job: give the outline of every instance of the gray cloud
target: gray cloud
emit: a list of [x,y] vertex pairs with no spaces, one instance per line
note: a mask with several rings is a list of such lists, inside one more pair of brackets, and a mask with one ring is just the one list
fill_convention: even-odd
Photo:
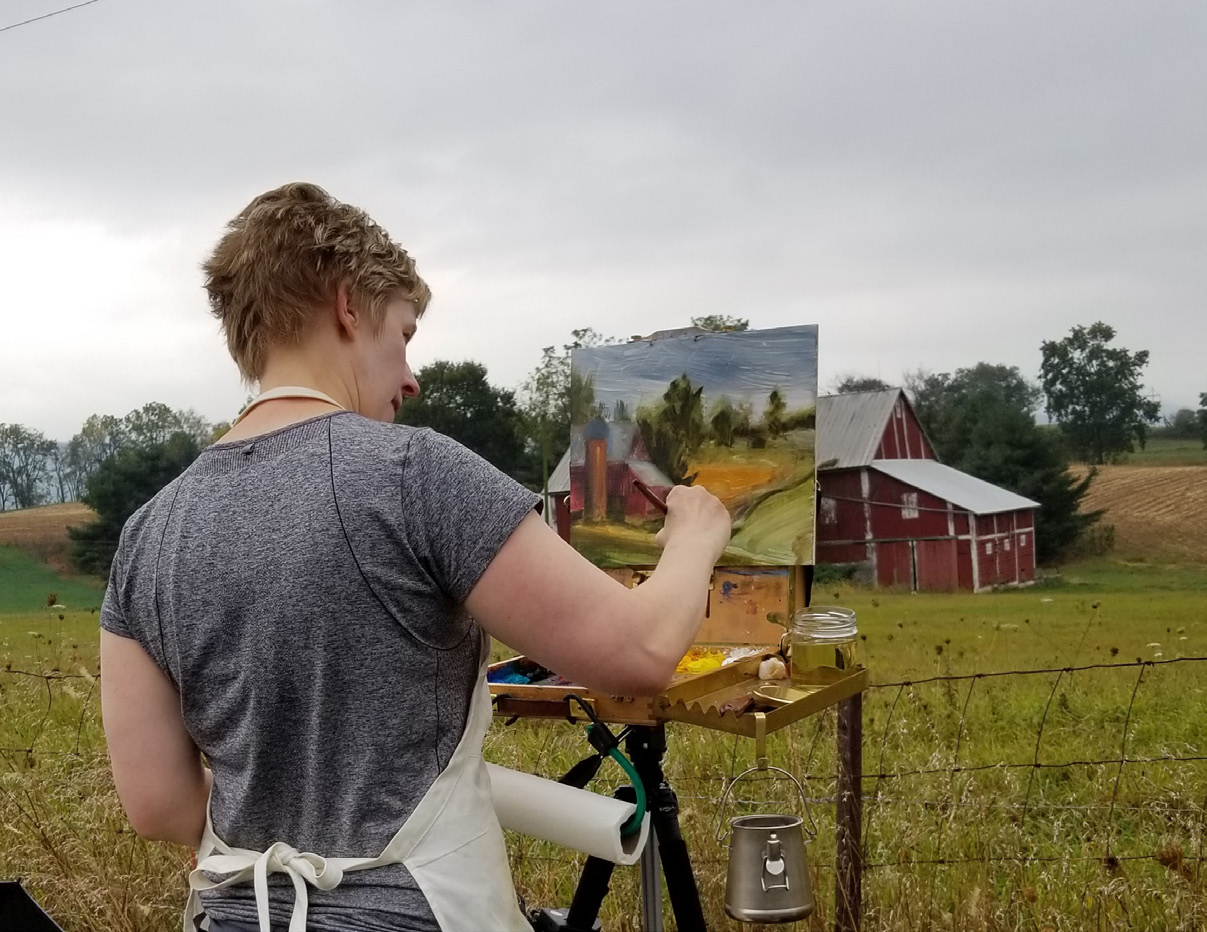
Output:
[[[1207,11],[1199,2],[1095,5],[919,3],[613,4],[210,3],[104,0],[72,13],[0,35],[0,203],[22,205],[18,216],[0,209],[0,240],[20,235],[21,223],[92,224],[113,242],[160,244],[153,262],[120,250],[92,315],[0,258],[0,281],[21,295],[37,292],[45,326],[86,334],[62,394],[36,389],[35,328],[0,344],[0,420],[19,420],[65,437],[103,400],[118,414],[153,397],[222,417],[244,396],[206,314],[195,267],[228,218],[261,189],[305,177],[366,208],[415,253],[437,296],[415,347],[418,364],[437,358],[479,358],[499,384],[516,385],[546,346],[583,324],[620,336],[684,324],[694,314],[737,313],[764,327],[819,323],[822,386],[839,371],[866,370],[894,382],[907,368],[949,369],[983,360],[1038,370],[1039,342],[1100,318],[1115,325],[1125,345],[1153,350],[1148,382],[1170,406],[1193,404],[1203,383],[1197,350],[1207,344],[1201,252],[1207,239],[1207,122],[1201,117],[1207,82],[1201,47]],[[5,15],[17,20],[46,10],[27,0]],[[73,242],[66,238],[58,267],[71,276]]]

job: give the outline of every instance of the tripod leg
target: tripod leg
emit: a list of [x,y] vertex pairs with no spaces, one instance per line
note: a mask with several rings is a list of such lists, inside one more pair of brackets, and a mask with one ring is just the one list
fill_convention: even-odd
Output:
[[609,890],[610,880],[615,866],[613,862],[589,856],[585,864],[566,919],[566,932],[589,932],[595,925],[602,902]]
[[641,929],[645,932],[663,932],[662,911],[662,882],[661,863],[656,832],[651,832],[647,838],[646,846],[642,853],[639,864],[642,900],[642,922]]
[[[613,862],[589,855],[585,863],[570,908],[564,912],[559,909],[542,910],[536,925],[537,932],[598,932],[598,915],[603,901],[610,889],[610,882],[615,866]],[[626,802],[636,802],[636,793],[632,786],[621,786],[614,792],[615,797]]]
[[680,932],[705,932],[706,926],[699,894],[686,845],[681,833],[678,817],[679,809],[676,795],[666,780],[661,764],[666,748],[665,725],[633,727],[626,740],[626,749],[645,788],[654,833],[658,841],[658,849],[677,926]]

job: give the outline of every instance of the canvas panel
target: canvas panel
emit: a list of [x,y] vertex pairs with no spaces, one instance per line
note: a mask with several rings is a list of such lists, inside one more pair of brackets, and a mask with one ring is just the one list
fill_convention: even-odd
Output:
[[725,503],[733,521],[733,537],[719,565],[794,565],[814,563],[817,327],[808,325],[756,331],[685,334],[575,350],[572,355],[572,433],[569,457],[571,541],[589,559],[601,566],[652,566],[659,552],[653,537],[661,526],[661,513],[636,488],[639,481],[663,497],[674,484],[702,484]]

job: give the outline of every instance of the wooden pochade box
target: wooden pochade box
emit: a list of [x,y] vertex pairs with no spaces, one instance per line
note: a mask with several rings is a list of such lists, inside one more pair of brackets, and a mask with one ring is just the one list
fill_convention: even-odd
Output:
[[[654,697],[618,697],[571,684],[522,684],[490,682],[496,716],[586,721],[582,708],[569,696],[577,696],[603,722],[622,725],[682,722],[756,739],[821,711],[865,690],[869,671],[859,666],[846,671],[824,669],[817,672],[816,689],[787,704],[768,706],[756,698],[753,691],[763,685],[786,684],[785,680],[763,681],[757,676],[762,657],[780,651],[781,639],[796,608],[804,605],[803,567],[719,567],[714,570],[706,615],[697,637],[697,646],[762,648],[759,653],[703,673],[676,673],[666,691]],[[608,569],[608,573],[630,587],[640,584],[649,571],[638,568]],[[491,673],[536,666],[521,656],[490,665]],[[737,714],[721,707],[738,703],[747,696],[757,700],[751,709]]]

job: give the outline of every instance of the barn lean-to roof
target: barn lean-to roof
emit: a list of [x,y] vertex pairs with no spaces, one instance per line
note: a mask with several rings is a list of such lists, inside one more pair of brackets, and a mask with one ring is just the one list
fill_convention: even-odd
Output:
[[816,462],[824,469],[858,468],[870,465],[879,447],[892,412],[899,398],[904,399],[904,393],[898,388],[883,390],[821,396],[817,399],[816,446]]
[[1039,503],[930,459],[871,460],[870,467],[900,481],[951,503],[974,514],[985,515],[1040,507]]

